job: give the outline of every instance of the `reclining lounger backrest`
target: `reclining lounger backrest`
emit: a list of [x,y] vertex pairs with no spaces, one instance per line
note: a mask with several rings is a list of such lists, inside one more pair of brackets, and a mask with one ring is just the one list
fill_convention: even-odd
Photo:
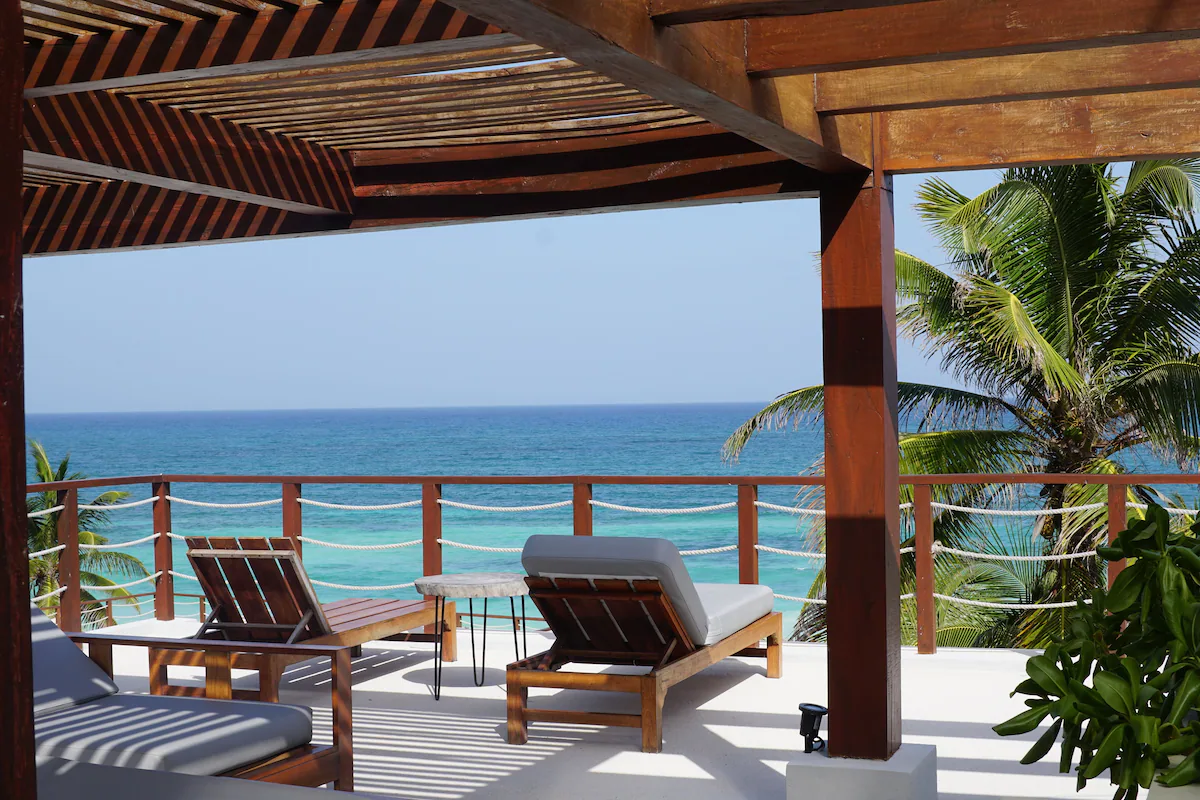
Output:
[[89,702],[119,692],[116,684],[59,629],[53,620],[35,605],[31,604],[30,611],[31,616],[33,661],[34,715],[38,716]]
[[698,645],[705,643],[708,631],[707,615],[678,550],[669,540],[657,538],[549,535],[533,535],[528,538],[522,552],[522,565],[530,576],[551,578],[558,577],[587,578],[652,579],[658,580],[692,642]]

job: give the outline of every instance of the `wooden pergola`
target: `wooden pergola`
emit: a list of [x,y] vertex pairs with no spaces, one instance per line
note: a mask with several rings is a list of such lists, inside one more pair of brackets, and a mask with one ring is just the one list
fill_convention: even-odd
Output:
[[896,363],[891,175],[896,173],[1175,156],[1200,153],[1200,3],[1193,0],[450,0],[4,0],[0,12],[0,564],[0,634],[10,656],[0,661],[0,783],[16,798],[34,797],[26,556],[21,258],[27,256],[594,211],[786,197],[821,197],[826,415],[830,749],[837,756],[886,760],[900,743]]

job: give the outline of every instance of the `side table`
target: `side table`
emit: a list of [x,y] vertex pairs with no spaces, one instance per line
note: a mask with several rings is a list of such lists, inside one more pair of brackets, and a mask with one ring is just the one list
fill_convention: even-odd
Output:
[[[483,686],[486,668],[487,600],[492,597],[509,597],[513,627],[514,647],[520,659],[521,650],[518,646],[515,598],[521,597],[521,641],[527,656],[527,645],[525,631],[525,597],[529,592],[524,576],[518,573],[496,572],[475,572],[477,573],[446,574],[422,577],[415,581],[415,591],[435,599],[435,614],[437,629],[434,657],[434,700],[440,699],[443,666],[440,658],[445,621],[443,612],[446,598],[467,598],[470,618],[472,663],[472,676],[476,686]],[[484,620],[480,661],[484,663],[476,676],[475,640],[474,631],[473,602],[474,598],[482,598]]]

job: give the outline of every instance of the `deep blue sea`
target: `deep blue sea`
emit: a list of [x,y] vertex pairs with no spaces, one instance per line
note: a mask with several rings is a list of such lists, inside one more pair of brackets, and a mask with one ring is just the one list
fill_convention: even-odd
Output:
[[[41,442],[54,460],[70,452],[72,469],[93,477],[142,474],[420,475],[560,475],[583,474],[670,475],[793,474],[809,471],[822,449],[820,429],[760,434],[736,464],[721,461],[721,443],[758,408],[751,404],[704,405],[29,415],[27,435]],[[655,517],[598,508],[594,510],[595,534],[664,536],[685,550],[736,543],[735,511]],[[384,585],[405,583],[420,575],[421,547],[381,551],[348,551],[308,546],[303,556],[313,578],[339,584]],[[420,508],[372,512],[332,510],[304,506],[304,533],[321,540],[354,544],[377,544],[418,539],[422,533]],[[525,513],[491,513],[445,508],[444,538],[492,547],[519,547],[530,533],[571,533],[571,508]],[[281,507],[223,510],[176,505],[172,509],[173,532],[186,535],[280,535]],[[735,487],[595,487],[594,499],[625,505],[663,507],[711,505],[736,500]],[[571,486],[446,486],[445,499],[481,505],[531,505],[571,499]],[[345,504],[388,504],[420,498],[418,486],[312,486],[304,486],[304,497]],[[812,561],[761,553],[760,579],[781,594],[804,595],[816,572]],[[280,496],[277,485],[174,484],[171,493],[182,498],[231,503],[265,500]],[[764,510],[760,515],[760,542],[793,550],[804,543],[805,521]],[[444,571],[519,570],[518,555],[481,553],[445,547]],[[112,525],[102,532],[115,542],[135,540],[152,532],[150,505],[111,514]],[[697,581],[737,582],[737,553],[688,557],[688,567]],[[794,503],[796,488],[763,487],[759,499],[785,505]],[[176,570],[188,572],[182,544],[176,543]],[[323,601],[350,595],[342,590],[319,588]],[[129,548],[151,567],[150,545]],[[413,589],[369,593],[373,596],[411,597]],[[149,486],[133,486],[130,501],[149,496]],[[197,592],[194,582],[176,580],[177,592]],[[179,605],[178,614],[198,613],[197,605]],[[794,615],[799,606],[781,601],[781,607]],[[126,609],[117,616],[130,619],[139,609]]]

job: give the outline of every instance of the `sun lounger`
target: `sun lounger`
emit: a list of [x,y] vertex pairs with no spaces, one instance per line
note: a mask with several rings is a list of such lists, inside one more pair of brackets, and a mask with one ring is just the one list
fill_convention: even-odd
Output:
[[[436,624],[435,603],[421,600],[348,599],[321,606],[290,539],[280,538],[187,537],[189,561],[213,610],[195,638],[265,642],[343,645],[357,648],[370,641],[387,640],[432,641],[437,634],[411,631]],[[246,654],[235,656],[233,668],[259,672],[258,690],[234,690],[235,698],[277,701],[281,673],[290,664],[305,660],[304,656]],[[203,688],[169,684],[167,669],[169,665],[199,666],[203,661],[202,654],[178,649],[152,653],[151,693],[179,696],[203,696]],[[455,661],[457,617],[452,601],[443,608],[445,624],[441,652],[443,661]]]
[[[509,743],[526,743],[529,722],[558,722],[641,727],[643,751],[658,752],[662,746],[662,714],[667,688],[732,655],[767,657],[767,678],[781,677],[782,616],[773,610],[773,594],[767,586],[754,585],[693,584],[677,549],[667,539],[534,535],[528,539],[521,555],[532,599],[557,639],[548,651],[510,664],[507,673]],[[529,687],[629,692],[641,695],[641,715],[529,708]],[[644,675],[565,671],[562,667],[571,662],[650,667]]]
[[[332,782],[337,789],[353,790],[350,690],[350,661],[348,648],[265,644],[260,647],[277,655],[330,656],[333,660],[332,690],[333,746],[312,746],[312,714],[307,707],[223,699],[231,696],[229,676],[232,653],[255,645],[220,642],[204,643],[209,698],[167,697],[121,693],[112,678],[112,646],[197,647],[195,642],[119,637],[88,633],[64,634],[37,606],[31,606],[34,676],[35,746],[39,760],[54,759],[193,775],[219,775],[317,787]],[[88,655],[84,655],[75,643],[88,644]]]

